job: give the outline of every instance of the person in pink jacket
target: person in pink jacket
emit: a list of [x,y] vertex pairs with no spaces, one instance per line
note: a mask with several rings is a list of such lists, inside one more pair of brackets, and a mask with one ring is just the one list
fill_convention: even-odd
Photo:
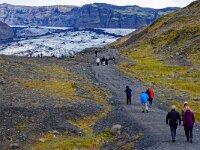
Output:
[[190,110],[190,107],[186,107],[186,111],[183,118],[183,124],[185,132],[185,135],[187,139],[187,143],[188,142],[190,141],[192,144],[193,136],[193,128],[195,121],[194,113]]

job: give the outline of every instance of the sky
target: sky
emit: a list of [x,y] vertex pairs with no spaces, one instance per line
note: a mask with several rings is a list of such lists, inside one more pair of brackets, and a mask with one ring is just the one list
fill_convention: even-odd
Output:
[[72,5],[81,6],[85,4],[96,3],[94,2],[102,3],[106,3],[113,4],[121,6],[128,5],[137,5],[143,7],[159,8],[170,7],[184,7],[191,3],[192,1],[196,1],[194,0],[0,0],[0,4],[3,3],[7,3],[17,5],[37,6],[41,6],[58,5]]

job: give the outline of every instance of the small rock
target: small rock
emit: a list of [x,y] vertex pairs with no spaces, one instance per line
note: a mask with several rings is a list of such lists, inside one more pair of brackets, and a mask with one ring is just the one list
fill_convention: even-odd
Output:
[[199,97],[194,97],[193,100],[195,101],[199,101],[200,99]]
[[140,135],[139,134],[134,136],[133,135],[132,141],[136,141],[140,139]]
[[55,134],[59,134],[61,133],[56,130],[53,130],[52,133]]
[[43,138],[40,138],[39,141],[43,143],[47,140]]
[[7,82],[3,79],[0,79],[0,84],[5,84]]
[[120,135],[121,134],[121,130],[122,126],[119,124],[117,124],[113,126],[112,127],[110,131],[112,134],[116,135]]
[[76,144],[78,146],[82,144],[78,142],[74,144]]
[[10,148],[12,149],[16,149],[20,148],[19,144],[15,143],[11,143],[13,144],[10,144]]

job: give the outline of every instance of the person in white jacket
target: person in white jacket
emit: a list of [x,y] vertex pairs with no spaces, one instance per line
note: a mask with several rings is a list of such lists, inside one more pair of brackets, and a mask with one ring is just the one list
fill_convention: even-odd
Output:
[[97,66],[99,66],[100,62],[100,58],[97,57],[96,60]]

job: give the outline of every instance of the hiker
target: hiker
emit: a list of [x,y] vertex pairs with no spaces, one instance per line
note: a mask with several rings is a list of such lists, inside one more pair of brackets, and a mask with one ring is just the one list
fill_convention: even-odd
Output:
[[64,54],[62,54],[60,58],[60,59],[64,59]]
[[102,65],[105,65],[105,57],[103,57],[102,60]]
[[147,104],[149,97],[145,92],[142,92],[140,96],[140,101],[142,105],[142,111],[143,113],[146,112],[148,113],[148,105]]
[[113,55],[112,60],[115,61],[115,57]]
[[97,58],[97,53],[98,53],[95,49],[95,55]]
[[40,57],[43,58],[43,54],[41,52]]
[[127,105],[129,105],[130,104],[131,106],[131,99],[132,93],[131,95],[132,91],[129,87],[130,86],[126,86],[126,90],[125,91],[127,98]]
[[100,62],[100,58],[97,57],[96,60],[97,66],[99,66]]
[[100,61],[101,65],[103,65],[103,61],[102,60],[103,58],[101,56]]
[[109,59],[107,56],[105,59],[105,65],[108,65]]
[[184,131],[185,129],[185,135],[187,139],[187,142],[191,141],[189,142],[192,143],[193,137],[193,128],[195,121],[194,113],[191,111],[189,106],[186,106],[186,110],[184,114],[183,121]]
[[148,88],[146,92],[146,93],[149,97],[148,101],[150,106],[152,106],[153,99],[154,97],[154,93],[152,89],[150,88]]
[[189,105],[188,102],[185,101],[183,106],[181,110],[181,116],[183,121],[183,118],[186,111],[186,107],[190,106]]
[[181,125],[181,119],[180,115],[178,111],[176,111],[176,106],[174,105],[171,106],[171,111],[169,112],[168,113],[166,117],[166,124],[169,124],[171,133],[172,141],[173,142],[175,142],[176,135],[176,131],[178,124]]

